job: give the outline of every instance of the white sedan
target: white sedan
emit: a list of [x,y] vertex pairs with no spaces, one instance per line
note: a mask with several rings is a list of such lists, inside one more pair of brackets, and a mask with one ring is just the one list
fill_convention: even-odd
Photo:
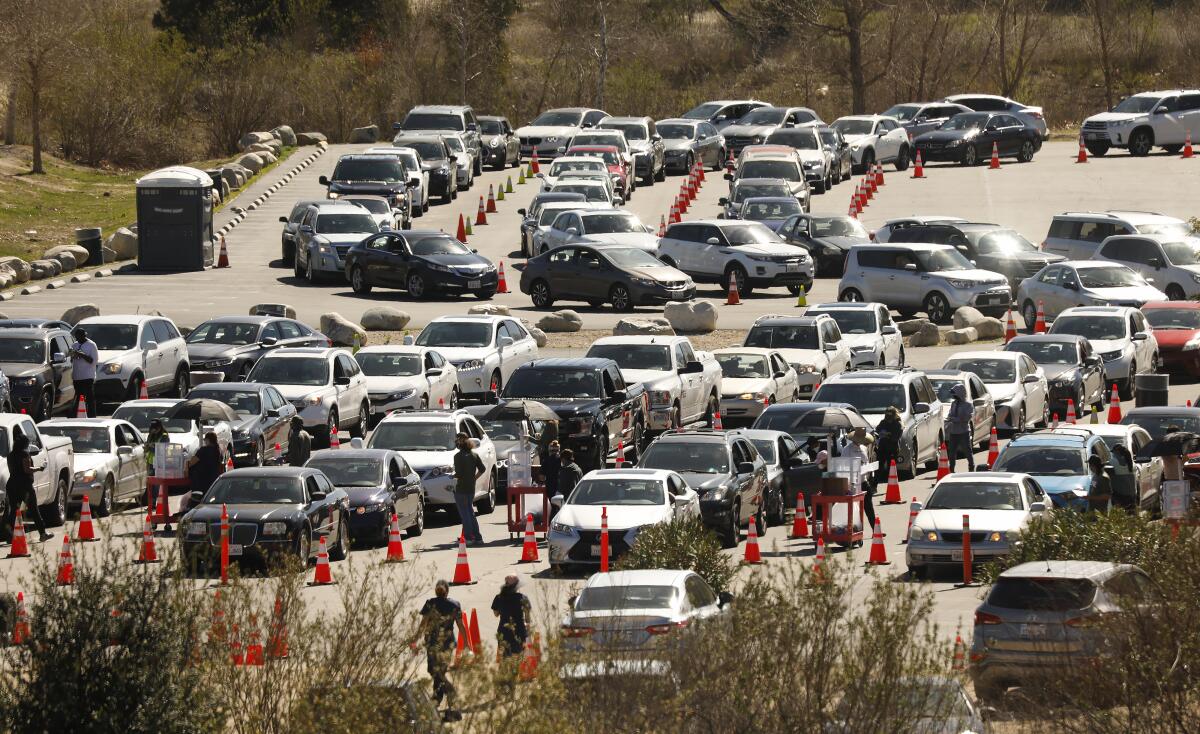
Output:
[[142,435],[134,425],[125,420],[109,418],[56,418],[37,424],[42,435],[65,437],[71,440],[74,451],[74,479],[70,502],[79,504],[86,493],[93,512],[99,517],[108,516],[118,502],[136,501],[143,496],[147,471]]
[[458,403],[458,369],[435,350],[413,345],[381,345],[364,347],[354,355],[365,376],[372,422],[394,410],[456,409]]
[[752,420],[762,413],[769,404],[795,402],[798,398],[798,375],[779,350],[753,347],[732,347],[713,351],[713,355],[722,370],[720,410],[723,418],[737,420]]
[[943,363],[943,368],[973,373],[982,381],[994,400],[997,425],[1015,432],[1021,432],[1032,426],[1046,426],[1049,419],[1049,396],[1047,380],[1043,371],[1029,356],[1022,353],[998,351],[969,351],[956,353]]

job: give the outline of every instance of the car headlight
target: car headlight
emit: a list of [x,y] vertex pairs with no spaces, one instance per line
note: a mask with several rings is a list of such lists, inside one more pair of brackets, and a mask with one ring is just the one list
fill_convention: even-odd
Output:
[[936,531],[927,531],[924,535],[924,539],[930,542],[936,542],[938,539],[938,535]]
[[82,483],[89,484],[95,481],[96,477],[96,470],[86,470],[74,473],[74,481],[77,483]]
[[332,254],[333,250],[328,244],[324,243],[318,243],[317,249],[319,253],[325,255]]
[[427,261],[426,266],[430,269],[439,272],[444,272],[449,273],[454,271],[448,266],[446,266],[438,263],[428,262]]
[[316,406],[322,404],[322,397],[317,394],[306,396],[304,401],[307,405],[312,406]]
[[1193,281],[1199,284],[1200,284],[1200,274],[1196,273],[1192,274]]
[[458,364],[457,368],[460,371],[469,371],[483,368],[483,362],[479,359],[469,359]]
[[774,262],[774,256],[768,255],[760,255],[748,254],[749,259],[759,262]]
[[795,371],[799,374],[805,374],[814,372],[814,366],[806,364],[793,364],[792,366]]
[[851,346],[850,348],[852,353],[872,352],[875,351],[876,347],[872,345],[861,345],[857,346]]
[[188,536],[196,536],[205,534],[208,525],[204,522],[198,521],[188,522],[187,531]]
[[416,388],[410,388],[392,393],[389,397],[392,400],[402,400],[410,398],[416,393]]
[[760,392],[746,392],[748,393],[743,393],[737,396],[738,399],[745,400],[761,400],[766,396]]
[[1183,345],[1182,350],[1188,351],[1193,350],[1200,349],[1200,335],[1198,335],[1193,337],[1187,342]]
[[337,192],[333,191],[329,191],[327,194],[327,198],[330,199],[338,199],[341,195]]
[[448,476],[452,475],[454,470],[452,466],[446,465],[448,466],[436,466],[429,470],[429,479],[438,478],[442,476]]
[[201,363],[207,368],[225,367],[231,365],[235,361],[231,358],[224,358],[220,359],[217,359]]
[[1103,361],[1110,361],[1118,359],[1123,355],[1124,351],[1123,349],[1119,349],[1106,352],[1102,352],[1100,355]]
[[274,521],[276,522],[268,522],[263,524],[263,536],[276,536],[285,535],[287,532],[287,524],[283,522]]
[[987,537],[988,541],[993,542],[1000,542],[1004,539],[1004,535],[998,531],[994,531],[989,533]]
[[957,147],[963,144],[964,141],[961,139],[954,139],[947,142],[947,147]]
[[560,138],[556,136],[547,137],[543,138],[543,142],[552,144],[559,142]]
[[36,385],[38,378],[35,376],[31,377],[24,377],[12,379],[11,384],[15,386],[30,387]]
[[552,522],[550,528],[552,532],[567,534],[572,534],[573,530],[570,526],[559,522]]
[[103,366],[103,373],[112,375],[119,374],[122,370],[122,365],[119,363],[108,363]]
[[951,287],[958,289],[967,289],[973,287],[975,284],[972,280],[948,279],[947,281]]
[[653,286],[658,284],[658,282],[651,278],[640,277],[636,276],[631,276],[630,280],[635,283],[644,286]]

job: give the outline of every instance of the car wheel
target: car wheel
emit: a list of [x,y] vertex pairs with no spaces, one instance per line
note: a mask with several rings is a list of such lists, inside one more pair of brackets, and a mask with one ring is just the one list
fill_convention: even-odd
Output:
[[785,518],[783,506],[782,488],[769,493],[768,498],[768,509],[766,515],[766,521],[769,526],[783,525]]
[[332,444],[332,440],[335,434],[339,433],[339,422],[337,414],[335,410],[331,410],[327,420],[326,433],[326,447],[328,447]]
[[329,550],[329,556],[332,561],[341,561],[346,559],[349,551],[349,539],[348,534],[349,524],[345,513],[339,513],[339,517],[337,531],[337,540]]
[[875,156],[872,149],[868,149],[864,151],[861,161],[856,168],[852,166],[852,172],[856,175],[866,173],[875,160]]
[[1102,157],[1109,152],[1111,145],[1106,142],[1089,142],[1084,145],[1091,156]]
[[296,555],[302,567],[307,566],[311,553],[312,540],[311,539],[311,530],[308,526],[304,526],[298,535],[296,547]]
[[947,324],[951,321],[952,312],[946,299],[943,295],[936,291],[927,295],[923,303],[923,307],[925,312],[931,321],[937,324]]
[[190,376],[188,371],[181,367],[177,372],[173,383],[171,395],[176,398],[185,398],[190,390]]
[[[938,453],[936,450],[932,457],[924,463],[924,468],[928,471],[936,471],[938,467]],[[945,442],[945,436],[939,433],[936,446],[940,448]]]
[[634,308],[632,299],[628,290],[623,284],[616,284],[611,288],[609,299],[615,311],[622,312],[631,312]]
[[45,522],[48,526],[61,526],[67,520],[67,508],[68,490],[66,478],[60,476],[57,482],[55,495],[51,503],[44,508],[37,508],[42,515]]
[[310,257],[307,262],[305,268],[305,279],[308,284],[313,285],[317,284],[320,280],[321,277],[318,272],[314,270],[313,265],[312,258]]
[[115,486],[111,475],[105,479],[102,488],[102,493],[94,509],[96,517],[106,517],[113,513]]
[[721,286],[725,293],[729,291],[731,281],[737,282],[737,290],[740,297],[745,297],[750,295],[752,288],[748,281],[748,276],[744,268],[738,264],[733,264],[727,268],[721,277]]
[[1021,314],[1025,324],[1027,333],[1033,334],[1036,325],[1037,309],[1032,300],[1026,300],[1021,309]]
[[968,144],[964,150],[962,160],[962,165],[969,167],[978,164],[978,152],[973,144]]
[[1125,380],[1118,383],[1118,393],[1121,400],[1128,401],[1136,399],[1136,390],[1135,377],[1137,373],[1137,363],[1131,363],[1129,370],[1129,377]]
[[304,269],[300,262],[298,251],[295,251],[292,258],[293,274],[296,279],[302,279],[304,276]]
[[1032,141],[1026,140],[1022,144],[1018,154],[1018,159],[1020,162],[1027,163],[1032,161],[1035,151]]
[[922,580],[926,578],[926,566],[909,566],[908,571],[909,577],[914,580]]
[[419,273],[411,273],[406,280],[406,290],[411,297],[419,300],[427,297],[427,285],[423,276]]
[[367,294],[371,292],[372,286],[368,283],[363,269],[359,266],[355,266],[351,273],[350,283],[353,291],[358,294]]
[[910,447],[907,459],[902,466],[898,464],[898,473],[901,479],[910,479],[915,478],[917,474],[918,454],[918,447],[915,437]]
[[841,302],[862,302],[865,300],[861,292],[853,288],[848,288],[839,293],[838,300]]
[[551,294],[549,286],[546,281],[540,279],[533,282],[530,287],[530,295],[533,305],[537,308],[548,308],[552,307],[554,300]]
[[494,472],[489,475],[488,491],[486,497],[475,504],[479,515],[485,515],[490,514],[495,510],[496,504],[496,478]]
[[724,526],[720,534],[722,546],[727,549],[736,548],[740,540],[740,528],[738,520],[740,515],[740,504],[736,501],[730,513],[728,521]]
[[1128,143],[1128,149],[1131,155],[1138,157],[1144,157],[1150,153],[1154,143],[1151,131],[1145,128],[1141,128],[1136,130],[1130,135]]
[[50,417],[52,412],[53,398],[52,394],[49,390],[45,390],[40,396],[37,403],[34,407],[33,412],[35,422],[40,422]]
[[715,416],[719,411],[719,402],[715,396],[710,395],[707,402],[704,417],[704,421],[706,425],[710,429],[714,427]]
[[266,464],[266,448],[265,441],[261,436],[252,452],[251,460],[253,466],[262,466]]
[[448,409],[452,411],[457,409],[459,405],[459,394],[457,388],[453,388],[448,403]]
[[413,524],[406,529],[406,533],[410,537],[422,536],[425,526],[425,503],[423,498],[418,498],[417,509]]
[[1166,288],[1165,293],[1169,300],[1177,301],[1184,300],[1186,296],[1182,288],[1177,284],[1171,284]]
[[820,181],[818,181],[813,184],[813,192],[817,194],[824,194],[827,190],[828,187],[827,180],[823,179]]
[[483,289],[485,290],[480,290],[475,293],[477,299],[486,301],[491,299],[496,295],[496,290],[492,289]]
[[350,432],[351,437],[363,438],[366,434],[370,412],[369,402],[363,400],[360,405],[359,414],[358,418],[355,423]]
[[768,498],[764,497],[763,501],[759,506],[757,512],[751,517],[756,524],[756,534],[760,537],[765,534],[767,528],[766,515],[766,510],[765,505]]
[[910,160],[910,152],[907,146],[902,146],[894,163],[895,170],[902,172],[908,169]]
[[1024,430],[1025,414],[1025,406],[1022,404],[1018,409],[1015,416],[1010,416],[1010,428],[1011,434],[1015,434]]
[[127,394],[127,400],[135,400],[139,398],[143,381],[143,377],[140,375],[134,375],[131,378],[126,390]]
[[686,159],[685,169],[683,174],[686,175],[690,172],[695,162],[695,158],[693,154],[689,153]]

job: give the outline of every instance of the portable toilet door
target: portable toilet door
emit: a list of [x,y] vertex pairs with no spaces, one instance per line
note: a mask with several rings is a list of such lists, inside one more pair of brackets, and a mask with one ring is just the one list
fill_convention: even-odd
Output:
[[213,203],[212,194],[212,180],[206,172],[190,167],[178,166],[157,170],[136,181],[136,195],[138,222],[138,265],[140,270],[173,272],[202,270],[214,263],[212,228]]

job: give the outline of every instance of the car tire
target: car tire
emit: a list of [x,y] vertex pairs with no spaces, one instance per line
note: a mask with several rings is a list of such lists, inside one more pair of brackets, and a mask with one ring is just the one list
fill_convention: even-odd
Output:
[[1128,150],[1131,155],[1137,157],[1146,157],[1151,151],[1154,144],[1153,132],[1147,128],[1138,128],[1131,133],[1128,140]]
[[1015,418],[1010,415],[1010,436],[1022,432],[1024,429],[1025,417],[1025,407],[1023,403],[1019,408]]
[[1176,301],[1186,300],[1186,295],[1183,290],[1182,287],[1177,284],[1171,284],[1164,290],[1169,300]]
[[972,143],[965,146],[961,161],[962,165],[968,167],[975,166],[979,161],[979,154],[974,145]]
[[533,282],[530,287],[530,295],[532,303],[535,308],[546,309],[553,307],[554,299],[548,283],[545,280],[539,279]]
[[707,428],[711,429],[714,428],[715,415],[719,410],[719,401],[714,395],[710,395],[707,402],[704,417],[704,422]]
[[281,260],[286,265],[293,265],[295,254],[294,244],[284,239],[281,243]]
[[131,378],[127,386],[126,393],[126,400],[136,400],[139,398],[142,384],[144,379],[141,374],[134,374]]
[[350,431],[351,438],[365,438],[367,432],[370,413],[370,407],[368,402],[364,400],[360,405],[359,416],[356,422]]
[[101,495],[94,507],[94,513],[97,517],[102,518],[111,515],[114,505],[115,486],[111,475],[105,479],[102,486]]
[[1111,147],[1109,143],[1105,142],[1088,142],[1084,144],[1090,156],[1102,157],[1108,153]]
[[814,193],[819,194],[824,194],[827,190],[827,183],[825,179],[814,183],[813,188]]
[[1136,399],[1136,387],[1135,378],[1137,374],[1137,365],[1134,361],[1130,366],[1129,377],[1123,381],[1118,382],[1118,392],[1119,396],[1122,401],[1130,401]]
[[[938,469],[939,459],[938,461],[937,451],[935,451],[934,455],[928,460],[924,462],[924,467],[926,471],[935,471]],[[939,434],[936,446],[940,448],[945,442],[945,438],[943,434]]]
[[350,280],[351,287],[354,292],[361,295],[369,294],[372,290],[372,286],[367,280],[364,272],[362,268],[356,265],[352,270]]
[[731,280],[736,280],[737,284],[739,297],[748,297],[752,291],[752,287],[748,280],[748,276],[744,268],[740,264],[734,263],[726,268],[725,272],[721,275],[720,283],[723,291],[728,292],[730,287]]
[[894,165],[896,171],[901,172],[905,171],[908,169],[910,161],[910,149],[905,145],[901,147],[901,148],[893,165]]
[[853,288],[847,288],[840,293],[838,297],[838,302],[862,302],[865,300],[861,292]]
[[1021,314],[1026,326],[1026,332],[1030,334],[1035,332],[1037,308],[1033,301],[1027,299],[1021,307]]
[[[486,392],[498,397],[502,389],[502,377],[499,371],[494,371],[491,376]],[[492,389],[492,385],[496,385],[494,391]]]
[[418,506],[414,523],[406,529],[406,534],[410,537],[417,537],[422,535],[425,527],[425,503],[423,498],[418,498]]
[[171,396],[175,398],[186,398],[190,390],[190,375],[187,369],[181,366],[177,371],[172,385]]
[[266,463],[266,448],[265,441],[261,436],[256,444],[251,456],[252,466],[264,466]]
[[48,419],[52,416],[53,396],[51,389],[46,389],[40,395],[38,401],[35,405],[32,412],[35,423]]
[[47,526],[62,526],[67,519],[67,509],[68,493],[67,480],[61,476],[57,480],[55,495],[50,504],[38,508]]
[[683,175],[687,175],[691,170],[695,163],[695,156],[690,152],[687,156],[685,165]]
[[783,507],[783,503],[782,488],[778,491],[768,492],[767,507],[765,518],[767,526],[775,526],[782,525],[785,520],[785,515]]
[[927,575],[927,566],[908,566],[908,572],[909,578],[913,580],[924,580]]
[[740,526],[738,520],[740,513],[740,503],[736,501],[731,509],[729,520],[722,529],[720,533],[720,539],[723,548],[728,549],[736,548],[740,541]]
[[632,298],[626,286],[618,283],[611,288],[609,296],[609,300],[615,311],[625,313],[633,311],[634,309]]
[[337,531],[337,540],[329,549],[329,556],[331,561],[341,561],[347,558],[349,551],[349,539],[348,535],[349,525],[348,518],[344,512],[340,512]]
[[1026,140],[1022,144],[1018,153],[1018,160],[1023,163],[1028,163],[1032,161],[1035,151],[1032,141]]
[[866,173],[871,165],[875,162],[875,155],[873,149],[869,148],[864,150],[861,162],[856,166],[852,165],[852,174],[857,175]]
[[898,367],[904,367],[906,363],[906,355],[905,350],[903,346],[901,346],[898,356]]
[[935,291],[928,294],[923,301],[923,308],[930,321],[940,325],[950,323],[953,313],[949,306],[948,302],[944,295],[939,292]]
[[315,285],[319,283],[321,279],[321,275],[313,267],[312,258],[310,257],[306,263],[304,275],[307,284],[311,285]]
[[428,287],[424,277],[419,273],[410,273],[406,281],[406,290],[410,297],[419,300],[423,300],[428,297]]
[[475,297],[480,300],[487,301],[492,299],[496,294],[496,290],[492,289],[485,289],[474,292]]
[[495,509],[497,503],[496,494],[496,478],[494,472],[489,475],[489,481],[488,492],[485,498],[476,503],[476,507],[478,514],[483,515],[491,514]]
[[306,567],[311,554],[312,541],[311,536],[311,530],[308,526],[304,526],[298,535],[295,549],[297,558],[302,567]]
[[293,274],[297,280],[303,279],[304,275],[304,269],[300,262],[298,251],[293,252],[292,262]]

